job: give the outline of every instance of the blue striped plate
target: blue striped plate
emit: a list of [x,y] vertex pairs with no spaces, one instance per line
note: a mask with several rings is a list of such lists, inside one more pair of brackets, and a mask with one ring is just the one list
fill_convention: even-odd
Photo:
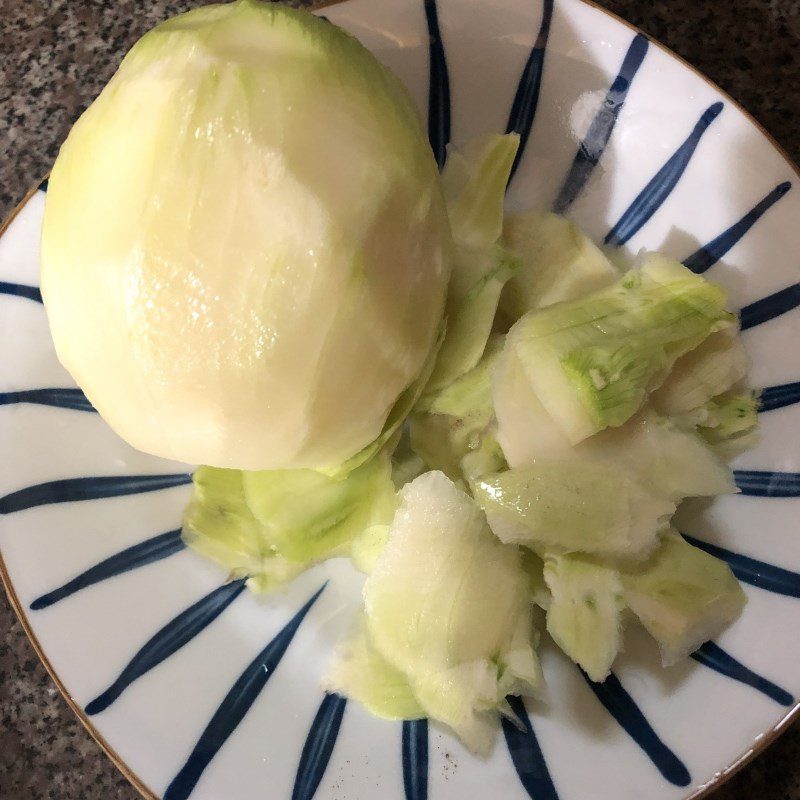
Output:
[[353,32],[406,82],[425,117],[432,146],[442,164],[446,146],[489,131],[517,130],[523,143],[507,193],[509,208],[550,206],[572,217],[600,242],[663,250],[724,284],[740,313],[755,384],[762,387],[762,443],[735,464],[740,493],[682,513],[681,526],[696,544],[728,561],[745,586],[749,603],[740,621],[681,665],[661,671],[652,643],[632,629],[612,677],[595,685],[545,641],[542,655],[549,688],[548,703],[511,701],[525,725],[504,724],[492,757],[478,761],[435,724],[381,722],[339,696],[322,693],[319,679],[359,600],[360,579],[346,563],[333,561],[301,576],[281,596],[258,602],[218,569],[184,549],[178,530],[192,467],[148,457],[129,448],[109,430],[55,359],[38,288],[39,235],[47,184],[32,193],[0,236],[0,565],[13,603],[73,706],[145,796],[167,800],[359,798],[555,800],[696,798],[789,722],[800,695],[800,548],[797,543],[800,497],[800,192],[797,171],[734,102],[662,48],[600,10],[577,0],[349,0],[325,10],[329,19]]

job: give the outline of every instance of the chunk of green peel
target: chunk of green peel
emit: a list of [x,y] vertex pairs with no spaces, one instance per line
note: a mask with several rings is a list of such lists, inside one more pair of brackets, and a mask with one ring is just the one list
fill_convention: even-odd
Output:
[[627,469],[653,492],[679,503],[683,498],[703,496],[708,497],[733,493],[736,489],[731,469],[703,438],[692,431],[683,428],[674,421],[646,409],[618,428],[608,429],[578,445],[575,449],[578,456],[604,463],[613,463]]
[[544,408],[526,378],[522,364],[513,351],[506,349],[501,355],[493,375],[493,396],[498,423],[497,438],[511,467],[523,467],[546,460],[606,463],[613,467],[626,469],[653,493],[677,501],[687,497],[720,495],[736,491],[731,470],[716,451],[695,430],[695,426],[708,417],[695,414],[675,420],[665,417],[646,407],[619,427],[604,429],[574,446]]
[[500,310],[514,322],[528,312],[560,302],[573,300],[614,283],[620,276],[620,272],[597,246],[571,221],[550,212],[529,211],[507,215],[503,228],[506,247],[520,259],[520,267],[507,283],[501,295]]
[[748,361],[738,330],[733,327],[712,334],[702,343],[676,361],[670,375],[652,396],[652,404],[660,412],[669,415],[685,414],[701,407],[714,397],[727,392],[746,376]]
[[384,452],[344,476],[335,477],[311,470],[261,471],[243,473],[243,485],[246,502],[256,520],[263,525],[278,552],[291,561],[308,562],[335,554],[370,527],[389,523],[395,510],[395,492],[389,458]]
[[622,612],[624,608],[623,587],[616,570],[593,562],[578,555],[548,554],[544,566],[544,579],[551,594],[546,616],[548,631],[558,646],[575,662],[581,666],[592,681],[601,682],[608,677],[613,662],[621,648]]
[[574,444],[609,426],[619,426],[636,413],[651,391],[661,384],[676,360],[717,330],[731,326],[734,316],[724,310],[726,298],[722,289],[694,274],[678,263],[656,255],[647,256],[640,270],[634,270],[610,287],[573,302],[560,303],[522,317],[508,333],[508,346],[516,355],[533,392],[569,441]]
[[336,692],[360,703],[375,716],[391,720],[419,719],[426,715],[417,701],[404,675],[381,656],[370,639],[363,616],[359,622],[355,635],[340,648],[324,681],[324,687],[327,691]]
[[494,416],[490,375],[503,344],[503,338],[494,336],[487,343],[485,355],[475,367],[439,391],[423,397],[409,419],[410,446],[421,457],[428,468],[442,471],[453,481],[462,483],[466,472],[471,476],[499,469],[506,463],[489,427]]
[[255,593],[267,593],[283,586],[305,568],[306,564],[289,561],[278,552],[268,530],[256,520],[246,502],[241,471],[204,467],[199,467],[193,475],[194,491],[183,520],[183,539],[191,549],[228,569],[233,578],[248,577],[247,587]]
[[519,265],[519,260],[502,244],[503,206],[506,185],[519,143],[517,134],[500,135],[492,134],[472,141],[461,151],[449,147],[447,164],[442,177],[443,187],[454,243],[452,271],[445,311],[447,331],[427,392],[436,392],[473,368],[481,358],[491,331],[501,291],[504,285]]
[[674,503],[648,490],[627,471],[613,465],[574,461],[539,461],[536,465],[483,476],[473,482],[473,494],[485,512],[492,531],[503,542],[524,545],[541,553],[545,551],[595,553],[636,559],[645,557],[656,546],[658,533],[667,523],[676,508]]
[[379,654],[406,677],[413,693],[426,715],[451,727],[472,751],[487,754],[496,735],[498,712],[510,713],[504,697],[509,692],[530,694],[541,686],[541,671],[534,651],[535,641],[528,581],[517,549],[500,543],[492,534],[479,507],[440,472],[428,472],[404,487],[400,494],[400,506],[390,528],[387,544],[363,586],[368,634]]
[[705,642],[714,638],[740,615],[746,601],[744,592],[726,563],[691,545],[674,530],[665,535],[660,546],[649,559],[637,568],[629,568],[621,573],[625,601],[647,630],[658,641],[664,666],[668,666],[687,656]]
[[756,392],[728,392],[713,398],[703,406],[687,415],[686,418],[695,422],[697,432],[722,458],[730,458],[754,446],[758,441],[758,414],[759,402]]
[[504,205],[505,192],[511,168],[519,146],[519,136],[515,134],[488,134],[470,140],[462,149],[448,144],[446,167],[442,175],[442,186],[453,239],[458,245],[471,250],[485,249],[498,241],[503,233]]

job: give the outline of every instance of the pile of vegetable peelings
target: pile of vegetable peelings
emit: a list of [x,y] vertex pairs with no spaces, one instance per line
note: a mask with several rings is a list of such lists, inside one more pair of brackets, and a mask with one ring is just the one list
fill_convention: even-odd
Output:
[[331,664],[325,687],[354,699],[382,718],[439,720],[479,754],[490,750],[500,714],[513,718],[507,695],[537,695],[544,683],[536,651],[542,628],[595,682],[606,678],[622,644],[624,624],[641,624],[658,643],[665,666],[684,658],[738,617],[746,598],[727,565],[686,542],[670,522],[683,499],[736,492],[727,460],[755,441],[757,399],[746,383],[747,362],[724,290],[662,254],[603,250],[567,219],[541,209],[507,214],[503,199],[519,143],[516,135],[488,135],[449,149],[441,176],[411,100],[401,82],[350,35],[304,11],[244,0],[182,14],[151,31],[127,55],[118,72],[70,133],[50,178],[42,247],[42,290],[58,356],[112,428],[135,448],[199,465],[183,534],[191,549],[223,566],[256,593],[271,593],[325,558],[349,558],[365,575],[362,613]]

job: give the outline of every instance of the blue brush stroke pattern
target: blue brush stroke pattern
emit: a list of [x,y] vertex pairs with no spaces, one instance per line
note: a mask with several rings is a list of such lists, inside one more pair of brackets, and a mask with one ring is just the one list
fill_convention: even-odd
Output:
[[444,167],[446,159],[446,147],[450,140],[451,132],[451,107],[449,77],[443,43],[439,27],[436,0],[423,0],[429,37],[429,83],[428,106],[428,134],[431,147],[440,170]]
[[767,591],[792,597],[800,598],[800,574],[741,554],[736,553],[716,545],[683,534],[685,541],[726,562],[730,567],[735,576],[741,581]]
[[94,408],[80,389],[74,388],[44,388],[5,392],[0,392],[0,405],[6,405],[27,403],[88,412],[95,412]]
[[191,483],[191,473],[177,474],[104,476],[84,477],[58,480],[35,485],[11,493],[0,498],[0,514],[7,514],[43,505],[115,497],[150,492]]
[[0,281],[0,294],[3,294],[22,297],[39,303],[43,303],[42,296],[39,287],[3,281]]
[[292,800],[311,800],[316,792],[330,760],[339,732],[347,701],[344,697],[334,693],[326,693],[309,731],[300,758],[292,794]]
[[733,470],[736,485],[743,495],[762,497],[787,498],[800,496],[800,473],[773,471]]
[[544,0],[540,29],[520,78],[507,123],[506,133],[517,133],[520,137],[520,143],[510,173],[508,183],[512,180],[524,153],[533,124],[538,104],[544,67],[546,47],[552,21],[554,0]]
[[558,800],[558,795],[536,736],[529,716],[522,700],[515,696],[508,696],[507,699],[513,711],[524,727],[521,731],[512,721],[502,718],[502,727],[508,751],[520,781],[532,800]]
[[185,545],[181,537],[181,529],[176,529],[148,539],[124,550],[100,562],[56,589],[37,598],[30,605],[31,610],[42,610],[85,588],[132,570],[163,559],[183,550]]
[[428,722],[426,718],[416,720],[405,720],[402,724],[402,759],[404,792],[406,800],[428,800]]
[[88,704],[85,709],[87,714],[93,715],[101,712],[110,706],[132,683],[171,656],[194,638],[221,614],[241,593],[245,587],[245,579],[240,579],[223,585],[205,596],[177,616],[163,627],[141,647],[111,686]]
[[791,188],[791,183],[787,181],[778,185],[738,221],[710,242],[699,249],[683,262],[686,267],[698,274],[702,274],[724,257],[725,255],[776,202],[788,193]]
[[762,412],[779,409],[800,402],[800,381],[763,388],[759,398],[759,411]]
[[205,769],[244,717],[269,679],[274,673],[304,618],[327,584],[323,584],[288,623],[248,666],[225,697],[202,734],[185,764],[170,784],[163,796],[163,800],[185,800],[189,797]]
[[39,190],[46,193],[49,187],[49,177],[43,180],[38,187],[38,191]]
[[794,309],[800,305],[800,283],[796,283],[744,307],[739,311],[740,321],[740,326],[743,331],[771,320],[785,313]]
[[594,682],[581,670],[582,675],[593,692],[602,704],[650,759],[665,779],[676,786],[687,786],[691,781],[690,773],[684,764],[668,746],[660,739],[631,696],[622,685],[613,672],[603,683]]
[[657,211],[678,183],[689,163],[703,135],[713,121],[719,116],[725,105],[721,102],[716,102],[706,109],[687,138],[640,193],[605,237],[604,244],[612,246],[621,246],[633,237]]
[[554,203],[553,211],[558,214],[563,214],[579,195],[602,156],[616,124],[621,109],[625,101],[632,82],[646,55],[650,44],[647,37],[640,33],[634,37],[624,58],[622,65],[605,98],[603,105],[592,121],[585,138],[582,142]]
[[783,706],[791,706],[794,702],[794,698],[790,693],[746,667],[713,642],[707,642],[691,655],[692,658],[707,667],[719,673],[751,687]]

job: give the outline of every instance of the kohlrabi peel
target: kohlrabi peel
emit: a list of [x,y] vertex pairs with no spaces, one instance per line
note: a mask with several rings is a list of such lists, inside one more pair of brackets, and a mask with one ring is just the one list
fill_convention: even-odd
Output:
[[659,644],[664,665],[668,666],[687,656],[705,642],[716,637],[739,616],[746,602],[746,595],[726,563],[691,545],[674,530],[664,536],[661,544],[648,561],[636,568],[629,569],[621,573],[625,602]]
[[504,224],[504,239],[507,247],[519,260],[520,266],[504,287],[500,302],[500,309],[511,321],[515,321],[529,311],[564,301],[573,300],[615,282],[620,276],[619,270],[613,266],[604,253],[572,222],[551,212],[529,211],[507,215]]
[[721,288],[690,272],[679,263],[651,253],[638,270],[631,270],[613,285],[576,300],[556,304],[523,316],[510,330],[506,345],[513,351],[534,394],[566,438],[574,444],[606,428],[621,426],[640,409],[650,393],[664,381],[677,358],[693,349],[713,332],[732,326],[734,317],[725,310],[726,295]]
[[529,583],[516,548],[500,543],[492,534],[479,507],[441,472],[428,472],[404,487],[400,494],[400,506],[388,533],[388,540],[363,588],[368,636],[382,657],[405,676],[413,693],[426,715],[451,727],[473,751],[487,753],[497,730],[497,711],[507,712],[506,693],[529,694],[540,686],[541,674],[536,654]]
[[199,467],[193,475],[194,488],[192,498],[184,514],[183,525],[183,539],[191,549],[227,569],[233,578],[247,578],[247,587],[256,594],[270,592],[283,586],[307,567],[308,563],[288,560],[278,551],[270,531],[255,518],[246,501],[241,471],[206,467]]
[[505,189],[519,144],[519,137],[515,134],[490,134],[470,141],[462,150],[450,147],[442,180],[447,210],[453,234],[453,266],[446,304],[447,330],[428,388],[430,392],[439,390],[476,366],[483,353],[492,328],[502,287],[519,266],[519,260],[502,243]]
[[182,461],[251,470],[336,467],[378,438],[397,399],[420,374],[439,332],[449,271],[451,237],[435,162],[407,90],[357,40],[323,19],[281,5],[243,0],[197,9],[157,26],[136,44],[106,88],[75,125],[62,148],[50,178],[42,241],[42,291],[58,356],[111,427],[138,449]]

